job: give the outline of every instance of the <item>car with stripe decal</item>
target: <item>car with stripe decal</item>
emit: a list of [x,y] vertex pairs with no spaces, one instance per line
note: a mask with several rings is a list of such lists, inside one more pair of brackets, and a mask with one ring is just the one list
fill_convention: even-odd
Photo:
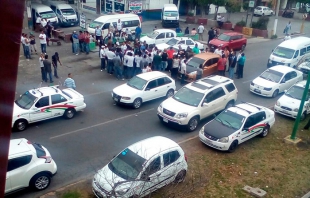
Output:
[[199,137],[201,141],[208,146],[212,147],[216,149],[231,152],[235,151],[238,145],[244,142],[257,136],[266,137],[268,134],[275,121],[274,111],[268,108],[250,103],[242,103],[227,109],[218,115],[212,120],[202,127],[199,133]]
[[62,90],[57,86],[51,86],[49,87],[41,87],[36,89],[32,89],[27,91],[15,100],[14,104],[12,124],[12,128],[18,131],[22,131],[27,128],[28,124],[57,117],[62,116],[68,119],[74,118],[76,112],[81,111],[86,108],[83,95],[71,88],[67,88]]

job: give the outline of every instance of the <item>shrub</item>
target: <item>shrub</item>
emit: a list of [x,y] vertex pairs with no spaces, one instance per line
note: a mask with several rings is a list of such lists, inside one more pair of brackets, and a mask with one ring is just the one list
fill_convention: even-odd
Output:
[[263,16],[259,18],[257,22],[252,22],[252,26],[250,27],[257,29],[263,30],[267,30],[267,28],[269,21],[269,17],[265,16]]
[[246,22],[242,20],[242,21],[237,22],[236,25],[238,26],[245,27],[246,26]]

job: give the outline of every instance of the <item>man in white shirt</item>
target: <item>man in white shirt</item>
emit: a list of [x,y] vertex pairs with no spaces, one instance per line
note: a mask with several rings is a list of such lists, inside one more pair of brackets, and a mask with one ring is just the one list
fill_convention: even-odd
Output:
[[41,19],[42,19],[40,15],[39,15],[36,20],[36,24],[41,24]]
[[39,58],[39,63],[41,71],[42,81],[43,83],[43,81],[47,82],[46,75],[44,68],[44,64],[43,63],[44,59],[44,55],[42,52]]
[[106,55],[105,51],[104,46],[101,46],[100,54],[101,64],[101,71],[105,70],[105,68],[106,62],[105,64],[106,59]]
[[181,85],[184,85],[185,84],[186,72],[186,65],[185,61],[181,61],[181,65],[180,72],[182,76],[181,79]]
[[107,70],[107,74],[108,72],[111,76],[112,74],[114,65],[113,64],[113,60],[116,55],[115,54],[113,51],[108,50],[104,53],[106,53],[106,56],[108,60]]
[[217,46],[219,47],[214,51],[214,53],[219,55],[221,57],[223,53],[222,49],[221,51],[221,46]]
[[204,27],[202,22],[198,28],[199,40],[201,40],[202,42],[203,38]]
[[41,49],[42,53],[46,53],[46,47],[47,41],[46,40],[46,36],[44,32],[45,31],[41,31],[41,34],[39,36],[41,47]]
[[26,34],[22,33],[21,36],[21,43],[23,47],[24,56],[26,57],[25,46],[25,40],[24,35]]
[[41,19],[41,24],[42,28],[45,28],[47,24],[47,23],[46,19],[41,18],[43,19]]
[[117,26],[117,30],[119,33],[120,36],[121,34],[121,30],[122,32],[123,25],[120,19],[118,19]]
[[102,36],[102,31],[99,27],[98,25],[95,30],[96,41],[99,42]]
[[30,40],[27,35],[26,33],[24,37],[25,48],[23,49],[25,49],[25,53],[27,61],[29,61],[30,58],[31,60],[30,49]]

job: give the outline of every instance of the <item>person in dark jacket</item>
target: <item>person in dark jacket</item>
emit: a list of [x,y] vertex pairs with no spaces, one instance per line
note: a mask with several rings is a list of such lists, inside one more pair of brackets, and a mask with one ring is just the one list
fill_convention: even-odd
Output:
[[162,58],[159,54],[159,52],[157,52],[156,56],[155,54],[153,58],[154,70],[159,71],[160,71],[160,68],[162,64],[161,61],[162,63]]
[[215,32],[212,26],[211,28],[208,32],[208,37],[209,35],[208,42],[209,43],[213,38],[214,40],[215,34]]
[[168,56],[167,51],[165,48],[161,56],[162,60],[162,64],[161,71],[163,71],[167,69],[168,61],[167,63],[168,59]]
[[234,75],[234,71],[237,61],[237,57],[235,55],[234,51],[232,50],[229,56],[229,78],[232,79],[233,79]]
[[59,63],[62,67],[62,62],[61,64],[58,52],[54,52],[56,53],[52,56],[52,62],[54,69],[54,75],[56,78],[60,78],[58,76],[57,70],[58,64],[56,63],[60,62]]
[[50,83],[53,83],[52,74],[51,62],[48,60],[48,55],[45,55],[45,60],[43,61],[44,69],[46,73],[46,78],[45,78],[47,82],[48,77],[47,79],[47,75],[49,75]]
[[185,36],[187,34],[189,34],[189,27],[186,27],[185,31],[184,32]]

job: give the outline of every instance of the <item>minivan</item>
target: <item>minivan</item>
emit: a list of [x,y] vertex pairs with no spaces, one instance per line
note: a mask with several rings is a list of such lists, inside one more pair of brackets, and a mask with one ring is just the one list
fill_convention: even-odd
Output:
[[48,5],[54,11],[58,19],[60,27],[61,26],[73,26],[78,25],[78,20],[77,15],[74,9],[68,4],[63,3],[61,2],[49,1],[44,4]]
[[306,37],[297,37],[292,39],[284,41],[275,48],[272,52],[269,59],[268,58],[267,68],[277,65],[285,65],[291,67],[296,67],[300,59],[305,55],[309,53],[310,53],[310,38]]
[[139,16],[135,14],[120,14],[116,15],[109,15],[101,16],[96,19],[89,24],[87,28],[87,31],[91,34],[95,34],[95,30],[98,25],[101,30],[102,28],[102,35],[104,38],[107,34],[110,26],[112,26],[116,27],[118,20],[120,19],[123,24],[123,29],[124,31],[127,27],[130,31],[135,31],[135,30],[137,26],[141,27],[141,24]]
[[32,3],[31,5],[31,9],[33,24],[36,24],[37,17],[42,16],[40,17],[47,20],[47,22],[50,21],[52,26],[55,28],[57,28],[59,24],[58,23],[58,19],[54,11],[49,7],[48,6],[36,3]]
[[164,7],[162,9],[162,17],[161,15],[162,21],[162,26],[165,27],[170,26],[174,27],[178,27],[179,25],[179,12],[177,6],[174,4],[164,4]]

